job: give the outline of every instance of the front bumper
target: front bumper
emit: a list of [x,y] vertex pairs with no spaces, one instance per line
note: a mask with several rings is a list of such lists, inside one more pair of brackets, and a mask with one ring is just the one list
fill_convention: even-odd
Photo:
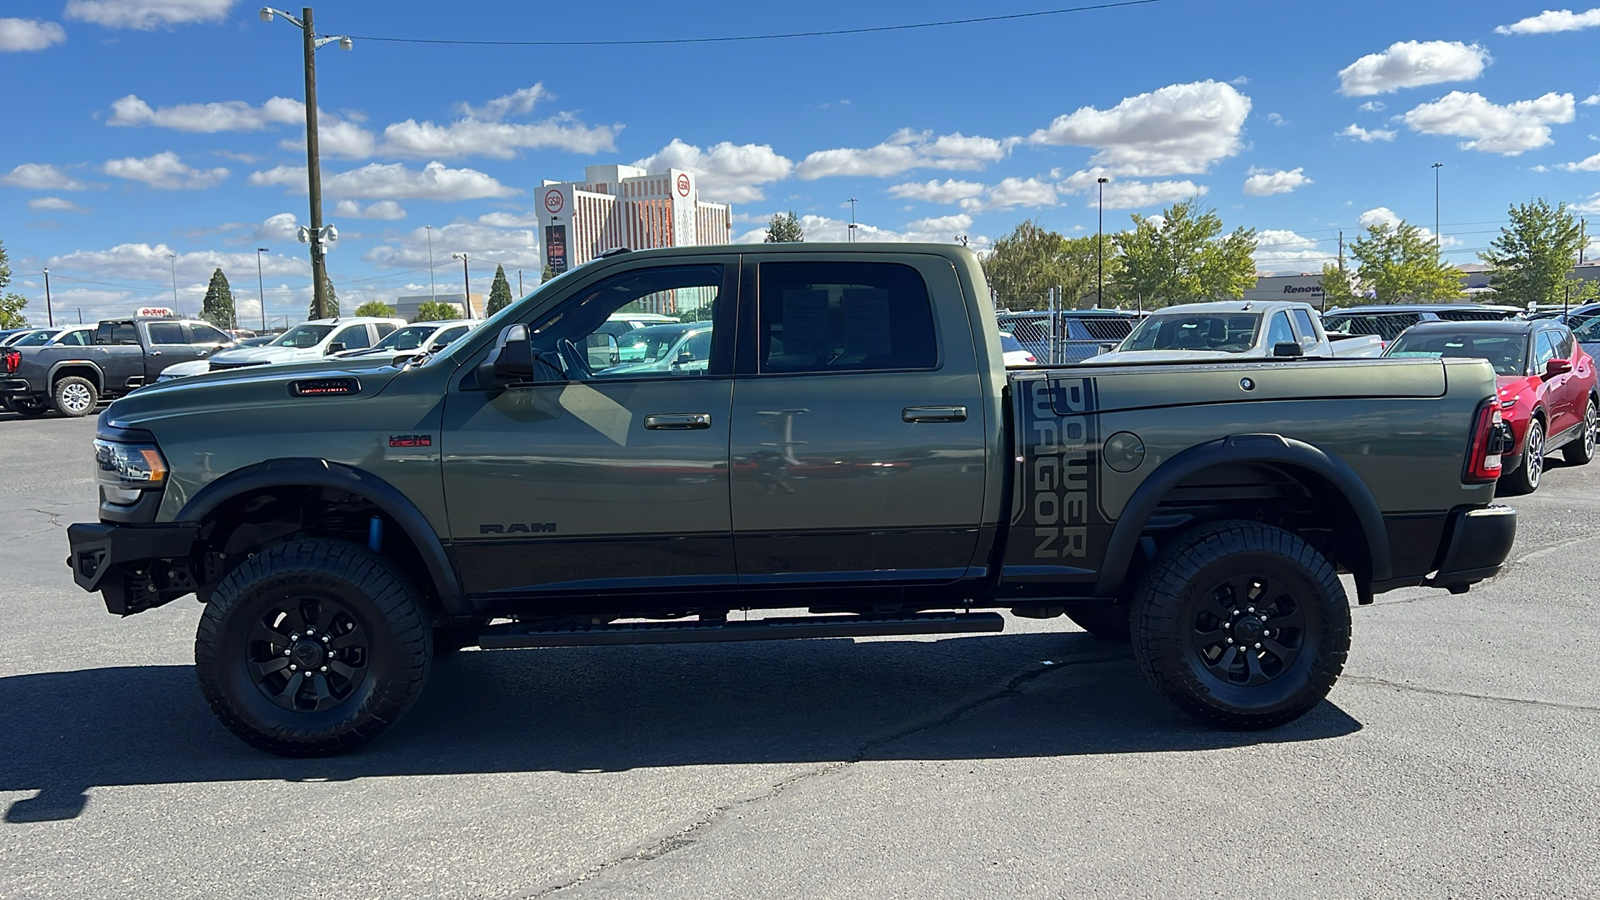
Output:
[[1423,582],[1425,586],[1446,588],[1456,593],[1465,591],[1470,585],[1500,574],[1510,553],[1516,533],[1516,512],[1512,507],[1493,505],[1489,507],[1455,511],[1451,517],[1438,570]]
[[90,592],[100,591],[109,613],[128,615],[158,606],[196,590],[194,551],[199,538],[199,524],[173,523],[158,525],[134,525],[99,522],[71,524],[67,529],[70,551],[67,562],[79,587]]

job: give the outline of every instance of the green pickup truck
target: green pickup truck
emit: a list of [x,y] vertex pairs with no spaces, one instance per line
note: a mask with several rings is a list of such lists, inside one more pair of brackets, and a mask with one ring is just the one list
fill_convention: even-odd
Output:
[[[550,281],[450,347],[405,362],[286,365],[175,380],[120,398],[100,417],[96,445],[101,521],[70,526],[71,571],[117,615],[139,613],[193,592],[205,604],[196,639],[197,678],[212,709],[241,738],[274,754],[321,755],[360,747],[405,713],[421,691],[435,656],[461,647],[504,648],[1001,631],[1003,609],[1027,618],[1065,615],[1098,636],[1127,641],[1150,683],[1188,714],[1226,728],[1268,728],[1293,720],[1322,701],[1342,670],[1350,640],[1350,605],[1338,574],[1351,575],[1359,601],[1404,585],[1462,590],[1499,572],[1515,537],[1515,511],[1492,504],[1502,442],[1492,368],[1477,360],[1287,360],[1007,369],[979,260],[957,246],[772,244],[616,252]],[[622,310],[710,323],[709,362],[648,371],[616,363],[607,319]]]

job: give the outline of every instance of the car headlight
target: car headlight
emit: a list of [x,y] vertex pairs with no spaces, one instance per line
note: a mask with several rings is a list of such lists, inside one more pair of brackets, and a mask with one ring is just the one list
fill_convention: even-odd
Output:
[[107,499],[114,503],[129,504],[136,502],[143,491],[163,489],[169,471],[165,460],[158,447],[148,443],[126,443],[96,439],[95,446],[97,484],[102,488]]
[[1500,409],[1508,409],[1515,406],[1517,403],[1519,398],[1515,396],[1503,397],[1499,400]]

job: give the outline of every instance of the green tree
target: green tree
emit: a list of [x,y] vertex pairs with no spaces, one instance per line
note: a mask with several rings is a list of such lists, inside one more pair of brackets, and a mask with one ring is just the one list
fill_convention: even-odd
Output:
[[493,315],[511,303],[513,299],[511,289],[502,264],[497,266],[490,292],[486,309],[486,315]]
[[1532,303],[1553,304],[1567,301],[1575,294],[1581,297],[1587,294],[1587,283],[1574,277],[1572,270],[1580,251],[1587,243],[1586,227],[1567,209],[1564,201],[1553,207],[1543,198],[1530,203],[1510,206],[1509,223],[1479,258],[1489,267],[1492,286],[1502,301],[1522,306]]
[[231,329],[235,327],[237,318],[235,304],[230,285],[222,270],[219,266],[213,271],[203,303],[201,318],[222,329]]
[[1354,279],[1350,273],[1334,263],[1326,263],[1322,272],[1321,283],[1324,293],[1324,309],[1358,304],[1364,297],[1364,288]]
[[552,266],[547,262],[543,267],[541,274],[541,284],[552,280],[556,275]]
[[786,213],[772,215],[764,242],[769,243],[798,242],[804,242],[804,233],[796,213],[792,209]]
[[1442,260],[1435,242],[1424,235],[1420,228],[1402,221],[1397,224],[1380,223],[1370,226],[1366,234],[1353,242],[1350,253],[1357,264],[1356,279],[1372,294],[1374,302],[1382,304],[1404,301],[1452,300],[1461,296],[1462,290],[1459,271]]
[[437,321],[458,319],[462,317],[459,309],[455,304],[430,300],[420,304],[412,321],[417,322]]
[[[334,318],[340,316],[340,307],[335,288],[330,277],[325,275],[324,280],[326,292],[326,318]],[[317,312],[314,296],[308,306],[308,318],[316,317]]]
[[1255,282],[1255,230],[1241,227],[1224,236],[1222,220],[1214,209],[1200,210],[1198,198],[1192,198],[1166,209],[1159,217],[1132,216],[1135,228],[1112,236],[1120,255],[1122,269],[1116,285],[1121,298],[1149,309],[1177,303],[1240,298]]
[[[985,276],[1000,305],[1012,309],[1040,309],[1048,306],[1049,291],[1058,287],[1062,290],[1063,306],[1075,307],[1082,298],[1095,292],[1099,273],[1096,237],[1068,238],[1044,228],[1036,221],[1025,221],[995,243],[993,250],[982,260]],[[1114,282],[1121,267],[1113,244],[1109,239],[1105,243],[1105,276],[1108,287]]]
[[29,301],[19,294],[4,292],[11,279],[11,272],[3,241],[0,241],[0,328],[8,329],[26,327],[29,323],[23,311]]
[[360,317],[369,317],[386,318],[395,316],[395,308],[376,300],[372,300],[364,303],[356,308],[354,315]]

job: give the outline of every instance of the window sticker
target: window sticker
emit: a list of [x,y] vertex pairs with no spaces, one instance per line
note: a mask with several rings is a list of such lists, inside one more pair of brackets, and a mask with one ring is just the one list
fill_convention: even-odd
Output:
[[891,334],[888,290],[879,288],[848,288],[843,291],[841,302],[843,317],[843,351],[846,356],[862,356],[891,353]]
[[828,291],[815,289],[783,290],[782,298],[783,308],[781,341],[784,355],[808,355],[819,356],[830,350]]

